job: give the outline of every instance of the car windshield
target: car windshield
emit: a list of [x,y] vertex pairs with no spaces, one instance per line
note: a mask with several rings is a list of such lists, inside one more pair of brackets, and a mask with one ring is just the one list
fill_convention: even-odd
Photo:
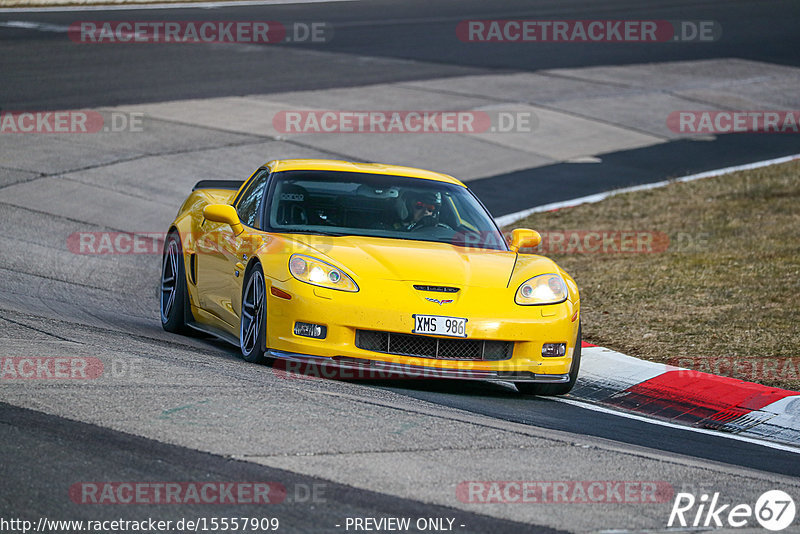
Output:
[[353,235],[448,243],[458,246],[503,250],[507,249],[504,239],[489,214],[471,193],[462,186],[433,180],[366,173],[326,171],[285,171],[274,174],[271,198],[268,208],[268,226],[271,231],[291,233],[314,233],[330,235]]

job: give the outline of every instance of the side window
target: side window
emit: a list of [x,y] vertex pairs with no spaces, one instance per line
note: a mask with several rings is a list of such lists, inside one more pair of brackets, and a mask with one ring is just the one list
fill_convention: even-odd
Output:
[[261,169],[250,181],[249,185],[242,193],[236,205],[237,213],[242,223],[251,227],[258,227],[259,222],[258,220],[259,208],[269,173],[269,169]]

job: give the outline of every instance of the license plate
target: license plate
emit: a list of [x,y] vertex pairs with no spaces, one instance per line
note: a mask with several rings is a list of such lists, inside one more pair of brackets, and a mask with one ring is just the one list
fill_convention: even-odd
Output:
[[414,314],[414,328],[411,333],[428,334],[456,337],[467,337],[466,332],[466,325],[467,319],[454,317]]

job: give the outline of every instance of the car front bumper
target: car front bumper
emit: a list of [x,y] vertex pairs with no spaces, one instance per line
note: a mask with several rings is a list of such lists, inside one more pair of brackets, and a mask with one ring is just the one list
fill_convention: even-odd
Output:
[[[281,281],[267,279],[268,283],[291,295],[291,299],[277,297],[267,289],[267,345],[270,356],[287,362],[287,366],[322,365],[331,369],[378,378],[384,375],[412,378],[450,378],[476,380],[551,383],[568,383],[578,329],[579,303],[568,301],[548,306],[520,306],[513,303],[513,291],[498,295],[496,289],[466,288],[450,305],[442,306],[430,303],[411,288],[414,282],[382,282],[379,291],[364,287],[356,294],[315,287],[295,280]],[[356,340],[358,331],[369,330],[407,335],[413,333],[413,313],[423,313],[467,318],[467,339],[511,342],[513,348],[509,358],[495,360],[479,359],[437,358],[371,351],[358,347]],[[295,335],[294,326],[297,321],[325,326],[327,333],[324,340]],[[542,346],[546,343],[566,343],[566,355],[558,357],[542,357]]]

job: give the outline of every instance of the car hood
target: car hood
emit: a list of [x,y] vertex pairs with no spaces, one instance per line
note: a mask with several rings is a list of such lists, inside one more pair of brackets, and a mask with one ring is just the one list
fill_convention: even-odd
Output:
[[[311,249],[309,253],[331,261],[359,279],[378,279],[415,282],[463,287],[487,287],[506,288],[517,264],[517,256],[514,252],[460,247],[443,243],[368,237],[346,236],[337,237],[294,235],[292,239]],[[553,263],[545,257],[527,255],[525,263],[527,273],[541,268],[541,272],[553,272]]]

